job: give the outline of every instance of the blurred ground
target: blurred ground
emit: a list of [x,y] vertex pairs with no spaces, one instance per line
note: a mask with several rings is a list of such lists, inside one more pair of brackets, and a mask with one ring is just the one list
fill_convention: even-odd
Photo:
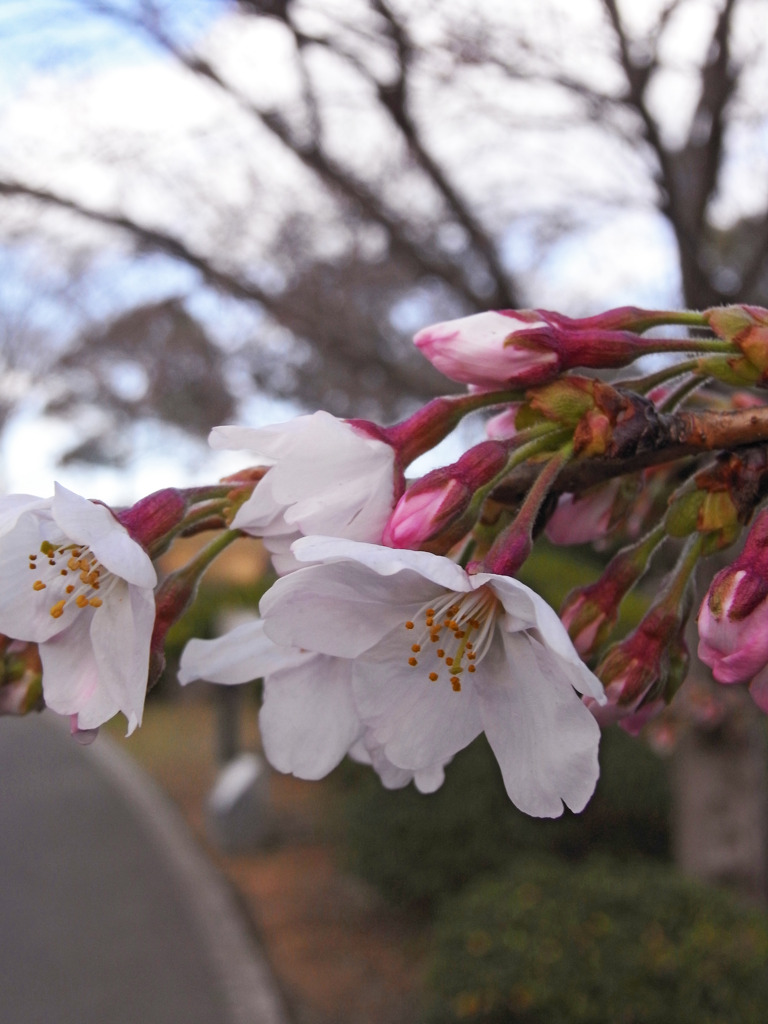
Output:
[[[205,827],[205,803],[218,772],[215,760],[215,709],[209,691],[180,700],[148,703],[142,728],[125,741],[117,728],[110,727],[110,735],[154,777],[181,809],[196,835],[238,890],[297,1024],[399,1024],[417,1019],[426,937],[424,925],[388,908],[371,888],[344,870],[338,823],[338,800],[332,782],[307,783],[275,774],[270,782],[275,835],[263,850],[230,856],[210,846]],[[242,719],[243,745],[252,750],[258,747],[256,706],[247,705]]]

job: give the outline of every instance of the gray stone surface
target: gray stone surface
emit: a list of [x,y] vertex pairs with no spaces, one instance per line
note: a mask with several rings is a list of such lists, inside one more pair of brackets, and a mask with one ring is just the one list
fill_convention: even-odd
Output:
[[284,1012],[270,976],[230,890],[191,839],[176,811],[133,764],[102,736],[90,748],[79,747],[51,714],[29,719],[0,719],[0,1024],[285,1024]]

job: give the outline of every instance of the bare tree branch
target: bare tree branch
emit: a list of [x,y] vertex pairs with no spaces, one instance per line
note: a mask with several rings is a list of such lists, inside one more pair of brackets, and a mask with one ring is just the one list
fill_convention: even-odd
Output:
[[[316,140],[308,144],[293,135],[286,121],[274,112],[262,110],[229,82],[201,55],[187,53],[166,33],[157,17],[147,18],[137,17],[125,8],[115,8],[98,0],[90,0],[91,9],[124,21],[146,33],[157,45],[161,46],[189,71],[209,81],[236,102],[242,110],[254,118],[274,136],[328,187],[386,231],[393,255],[410,262],[413,268],[441,277],[464,298],[471,309],[487,308],[491,299],[485,289],[480,289],[468,278],[464,266],[441,258],[433,247],[418,243],[412,236],[412,227],[387,208],[381,197],[364,182],[345,169],[324,150]],[[499,305],[517,305],[510,285],[505,285],[504,301],[499,301]],[[302,46],[312,38],[303,37]]]

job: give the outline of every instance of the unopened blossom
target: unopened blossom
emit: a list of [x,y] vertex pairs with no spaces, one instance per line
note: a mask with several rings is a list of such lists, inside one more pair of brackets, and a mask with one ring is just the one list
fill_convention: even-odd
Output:
[[749,682],[768,665],[768,510],[764,510],[755,519],[742,552],[733,563],[716,574],[702,603],[698,616],[699,644],[698,652],[701,659],[710,666],[716,681],[727,684]]
[[222,426],[213,428],[209,440],[213,448],[246,450],[270,469],[256,485],[250,498],[239,508],[231,526],[252,535],[263,537],[278,572],[290,571],[297,566],[290,553],[290,544],[301,535],[320,533],[362,540],[378,541],[396,499],[395,453],[392,446],[367,434],[359,427],[321,411],[286,422],[261,428]]
[[550,380],[557,371],[559,361],[556,353],[539,348],[514,343],[516,337],[537,328],[546,328],[546,324],[533,314],[489,311],[425,327],[414,336],[414,343],[432,364],[449,379],[478,386],[497,387],[512,383],[522,387]]
[[520,409],[520,405],[516,403],[509,406],[503,411],[492,417],[485,424],[485,432],[487,437],[492,440],[508,440],[513,438],[518,434],[517,417]]
[[[701,606],[698,619],[700,658],[711,667],[715,679],[722,683],[741,683],[749,681],[768,664],[768,581],[759,581],[745,568],[732,571],[732,567],[718,573]],[[753,603],[756,592],[755,583],[760,587],[761,598]]]
[[465,510],[472,496],[460,480],[447,476],[431,481],[420,480],[401,497],[385,527],[382,538],[384,544],[393,547],[403,548],[420,547]]
[[235,686],[258,678],[263,678],[263,700],[259,716],[260,733],[266,757],[276,770],[307,780],[317,780],[328,774],[347,754],[375,768],[386,788],[398,788],[413,780],[424,793],[442,783],[442,764],[421,773],[406,772],[393,766],[365,729],[356,711],[352,688],[353,661],[276,645],[265,635],[262,620],[254,619],[213,640],[191,639],[182,653],[178,676],[183,685],[197,679]]
[[155,612],[153,589],[157,578],[150,558],[106,506],[85,499],[57,484],[53,498],[18,501],[16,496],[0,500],[0,579],[0,631],[10,637],[38,643],[43,675],[43,693],[46,705],[62,715],[74,716],[73,730],[86,733],[121,711],[127,717],[129,734],[141,721],[146,688],[150,640]]
[[641,540],[618,551],[610,561],[599,578],[592,583],[576,588],[567,595],[560,610],[560,616],[581,656],[587,658],[596,652],[607,639],[617,619],[620,606],[626,595],[644,574],[659,544],[664,540],[666,535],[663,527],[659,527]]
[[597,668],[597,673],[604,684],[607,701],[600,705],[588,698],[585,702],[602,726],[618,722],[629,733],[635,735],[653,718],[660,714],[669,703],[685,677],[689,661],[687,646],[683,636],[686,614],[680,613],[662,596],[661,600],[649,610],[636,629],[609,649]]
[[[553,380],[562,372],[578,367],[607,369],[625,367],[641,356],[654,352],[697,351],[703,344],[695,339],[665,338],[640,338],[636,331],[659,321],[654,314],[644,321],[618,309],[613,316],[572,319],[544,310],[508,310],[484,312],[426,327],[415,335],[414,343],[437,369],[451,379],[482,388],[510,387],[525,388],[541,385]],[[615,329],[625,324],[629,329]]]
[[617,513],[626,502],[622,502],[625,490],[623,478],[615,478],[606,483],[592,488],[580,494],[567,493],[560,496],[557,506],[548,521],[545,530],[547,538],[553,543],[560,545],[583,544],[605,539],[617,521]]
[[415,482],[398,501],[383,532],[382,540],[385,545],[400,548],[422,548],[440,553],[447,551],[471,529],[476,520],[479,509],[474,499],[506,468],[509,456],[507,447],[502,443],[489,440],[472,447],[454,464],[433,470]]
[[443,556],[328,538],[308,537],[293,545],[296,557],[316,563],[281,579],[261,600],[266,632],[277,644],[289,644],[334,657],[354,660],[353,693],[359,717],[393,766],[417,772],[445,763],[483,731],[499,762],[509,796],[520,809],[537,816],[559,816],[564,804],[581,811],[592,794],[598,775],[599,728],[575,691],[603,700],[601,684],[579,658],[556,614],[538,595],[513,578],[489,573],[470,574]]

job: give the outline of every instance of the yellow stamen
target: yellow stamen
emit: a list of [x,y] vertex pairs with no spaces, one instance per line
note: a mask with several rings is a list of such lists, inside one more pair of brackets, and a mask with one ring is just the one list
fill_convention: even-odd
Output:
[[[410,621],[405,625],[416,630],[416,642],[410,645],[412,654],[420,654],[426,650],[425,658],[432,663],[421,663],[425,675],[432,683],[441,677],[439,662],[445,662],[452,690],[460,693],[462,672],[475,673],[492,640],[496,621],[501,608],[500,602],[490,587],[481,587],[461,595],[447,594],[436,602],[436,606],[421,610],[414,623]],[[421,659],[406,656],[410,667],[416,667]]]
[[[38,578],[32,583],[33,591],[40,591],[48,588],[52,589],[51,597],[64,596],[49,606],[49,614],[57,619],[63,615],[69,599],[73,599],[75,606],[81,609],[89,607],[95,608],[102,607],[102,599],[94,594],[99,590],[105,570],[89,550],[80,546],[54,545],[44,540],[39,550],[47,557],[48,563],[55,572],[45,575],[45,580]],[[29,554],[29,567],[34,570],[37,555]],[[61,578],[69,576],[71,581],[67,581],[65,585]],[[111,577],[108,573],[103,582],[108,583]],[[71,577],[70,573],[77,573],[76,577]],[[61,586],[57,585],[57,581],[61,581]]]

